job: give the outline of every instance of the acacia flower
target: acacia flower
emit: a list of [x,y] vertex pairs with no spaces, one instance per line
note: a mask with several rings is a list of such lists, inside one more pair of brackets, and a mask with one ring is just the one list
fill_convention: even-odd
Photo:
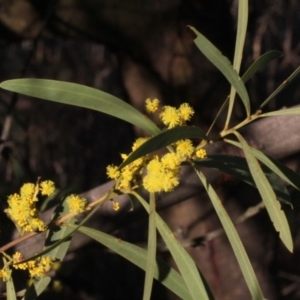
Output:
[[41,257],[36,258],[38,259],[28,261],[26,264],[27,264],[27,268],[29,272],[31,278],[39,278],[44,277],[49,270],[50,270],[53,263],[50,256],[43,256]]
[[149,162],[147,165],[147,168],[148,172],[153,172],[151,173],[159,172],[161,170],[162,166],[161,161],[160,163],[159,158],[156,154]]
[[180,115],[177,110],[176,108],[169,106],[164,106],[162,111],[160,115],[160,118],[164,125],[168,126],[169,130],[171,128],[173,128],[180,124]]
[[53,194],[55,190],[55,186],[54,182],[53,182],[49,180],[45,180],[47,181],[42,181],[40,184],[40,190],[42,195],[44,195],[49,196]]
[[2,269],[0,269],[0,279],[1,277],[4,282],[8,281],[11,277],[11,272],[12,272],[9,268],[5,267]]
[[185,159],[190,158],[192,155],[194,151],[194,147],[191,140],[187,139],[183,140],[180,140],[176,142],[176,152],[180,158]]
[[147,100],[146,98],[145,104],[147,105],[145,105],[147,112],[152,113],[153,113],[158,109],[159,105],[159,100],[155,98],[156,99],[151,100],[149,97]]
[[23,185],[20,190],[20,195],[23,199],[27,198],[25,199],[32,199],[30,200],[35,201],[31,198],[33,198],[35,191],[35,185],[32,183],[27,183],[23,184]]
[[119,171],[117,166],[109,165],[108,165],[106,169],[106,174],[107,174],[109,178],[113,179],[117,179],[120,175],[120,171]]
[[12,257],[13,261],[13,265],[12,265],[14,269],[17,269],[26,270],[28,267],[27,263],[19,263],[25,259],[23,255],[22,255],[20,251],[19,253],[18,250]]
[[112,203],[113,207],[113,210],[118,211],[120,208],[120,206],[118,202],[113,201]]
[[164,192],[168,192],[173,190],[178,184],[179,186],[178,172],[174,171],[170,171],[165,173],[162,182],[162,189]]
[[133,151],[134,151],[149,139],[147,138],[139,138],[133,143],[132,150]]
[[168,192],[174,189],[179,183],[178,177],[179,169],[176,159],[171,155],[165,154],[160,162],[158,155],[148,163],[147,168],[147,173],[143,180],[143,184],[145,189],[150,192]]
[[37,217],[33,217],[31,220],[30,224],[29,224],[25,227],[25,231],[45,231],[47,228],[43,221],[39,218]]
[[122,152],[121,157],[123,160],[123,162],[126,158],[127,160],[128,155],[123,153]]
[[5,211],[12,220],[16,225],[18,229],[21,233],[26,232],[38,231],[42,231],[46,230],[46,226],[43,221],[39,218],[35,203],[38,199],[39,188],[38,184],[35,185],[31,183],[25,183],[20,190],[20,194],[13,194],[8,197],[8,207]]
[[205,149],[198,149],[196,152],[196,157],[202,159],[207,157],[207,153]]
[[174,170],[180,166],[180,160],[177,154],[175,153],[167,153],[161,158],[161,162],[163,166],[165,169]]
[[184,121],[188,121],[193,116],[194,112],[193,108],[187,103],[182,103],[184,104],[181,104],[178,110],[181,118]]
[[69,196],[68,196],[66,200],[67,203],[69,208],[70,212],[75,213],[79,213],[83,212],[86,208],[87,203],[86,199],[77,195],[73,194]]

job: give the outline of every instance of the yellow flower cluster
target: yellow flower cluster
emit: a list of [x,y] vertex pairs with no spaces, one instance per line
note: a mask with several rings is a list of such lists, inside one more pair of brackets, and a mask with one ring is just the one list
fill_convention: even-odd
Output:
[[149,97],[147,100],[146,98],[145,104],[147,112],[152,113],[153,113],[158,110],[159,104],[159,100],[155,98],[156,99],[151,100]]
[[112,202],[113,210],[118,211],[120,208],[120,204],[117,202],[114,201]]
[[191,118],[194,113],[194,111],[192,107],[190,107],[188,103],[182,103],[178,109],[174,107],[168,106],[164,106],[161,113],[160,114],[160,118],[164,125],[166,125],[169,129],[177,126],[181,126],[185,125],[187,121]]
[[9,196],[8,199],[8,207],[5,211],[8,215],[15,223],[22,233],[24,232],[41,231],[46,230],[46,226],[43,221],[39,218],[37,209],[36,208],[36,203],[38,200],[38,194],[40,193],[43,195],[49,196],[54,193],[55,189],[54,183],[48,180],[40,183],[35,184],[31,183],[26,183],[21,187],[19,195],[16,193]]
[[[145,156],[143,157],[138,159],[126,166],[120,171],[122,172],[119,171],[117,166],[115,166],[111,165],[107,166],[107,174],[109,178],[117,180],[116,189],[123,190],[130,190],[132,187],[137,181],[141,176],[142,168],[147,160],[149,156]],[[132,152],[134,151],[145,142],[147,141],[147,138],[138,138],[134,143],[132,147]],[[122,159],[125,160],[128,156],[129,155],[123,154],[121,154]]]
[[196,157],[202,159],[206,157],[207,155],[206,150],[204,149],[198,149],[196,152]]
[[[204,149],[196,150],[191,140],[185,139],[172,144],[174,152],[165,154],[160,157],[157,155],[147,155],[138,159],[126,166],[120,171],[117,166],[109,165],[107,168],[107,174],[109,178],[116,180],[116,189],[123,190],[129,190],[133,188],[135,184],[139,185],[141,182],[145,189],[150,192],[168,192],[174,189],[179,183],[179,173],[181,163],[193,158],[203,158],[207,155]],[[170,106],[164,106],[161,111],[160,118],[164,124],[169,128],[185,125],[187,121],[191,118],[195,111],[186,103],[182,103],[178,109]],[[154,112],[158,109],[159,101],[158,99],[151,100],[147,98],[146,103],[146,108],[148,112]],[[134,151],[145,142],[148,140],[145,138],[138,138],[131,149]],[[122,154],[123,161],[129,156],[125,154]]]
[[69,208],[70,212],[75,213],[77,214],[85,211],[87,204],[87,200],[84,198],[74,194],[73,194],[69,196],[68,196],[66,200],[67,204]]
[[5,267],[2,269],[0,269],[0,279],[1,277],[4,282],[8,281],[11,277],[11,272],[12,272],[9,268]]
[[[182,126],[186,124],[186,122],[190,120],[194,113],[194,111],[192,107],[187,103],[182,103],[178,109],[174,107],[170,106],[163,106],[159,116],[164,125],[166,125],[169,129],[178,126]],[[153,113],[158,110],[159,106],[159,101],[160,100],[156,99],[151,100],[149,97],[145,102],[145,106],[148,113]]]
[[180,161],[176,153],[167,153],[160,159],[156,156],[148,163],[147,168],[147,173],[143,180],[144,187],[147,191],[152,192],[160,192],[162,191],[167,192],[172,190],[179,184],[179,180],[178,176],[180,168]]
[[50,257],[51,256],[46,256],[38,257],[37,259],[28,261],[24,263],[19,263],[24,260],[24,258],[20,252],[16,252],[12,257],[13,261],[13,268],[18,269],[24,270],[28,270],[31,278],[40,278],[44,276],[51,268],[53,262]]

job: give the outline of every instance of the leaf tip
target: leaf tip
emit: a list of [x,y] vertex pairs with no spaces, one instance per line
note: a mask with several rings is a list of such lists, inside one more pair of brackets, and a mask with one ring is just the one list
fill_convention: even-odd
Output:
[[199,34],[196,29],[192,26],[191,25],[187,25],[187,27],[191,30],[198,36]]

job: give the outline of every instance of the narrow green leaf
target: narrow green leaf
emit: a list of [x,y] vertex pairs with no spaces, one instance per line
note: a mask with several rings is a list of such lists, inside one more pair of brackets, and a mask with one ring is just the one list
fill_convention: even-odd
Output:
[[144,143],[128,156],[126,160],[118,167],[121,169],[135,160],[145,155],[160,149],[166,147],[175,142],[182,139],[193,138],[203,139],[207,139],[206,135],[201,129],[197,127],[185,126],[180,126],[182,127],[177,127],[164,131],[153,137]]
[[289,226],[286,217],[284,213],[281,209],[280,203],[277,201],[275,193],[272,188],[269,182],[263,172],[258,162],[252,152],[250,148],[242,136],[237,132],[234,133],[240,142],[244,152],[251,173],[265,205],[271,220],[282,241],[289,251],[292,252],[293,250],[293,243],[291,234]]
[[91,109],[105,113],[130,123],[142,129],[149,134],[154,135],[160,132],[159,128],[150,120],[132,106],[116,97],[102,91],[82,85],[68,82],[40,79],[18,79],[14,80],[5,81],[0,84],[0,88],[10,91],[42,99]]
[[194,28],[190,27],[194,32],[197,36],[197,37],[194,41],[197,46],[202,53],[218,68],[236,90],[242,100],[246,110],[247,116],[251,115],[250,114],[250,103],[248,94],[244,84],[242,80],[239,76],[236,70],[234,70],[229,60],[207,39]]
[[264,117],[277,116],[281,116],[296,115],[300,115],[300,108],[298,107],[299,108],[282,109],[279,110],[261,114],[259,117]]
[[272,51],[267,52],[262,55],[255,61],[253,63],[244,74],[242,77],[243,82],[245,83],[260,69],[266,66],[268,63],[277,58],[282,57],[282,52],[275,50],[270,50]]
[[248,0],[240,0],[238,4],[238,15],[237,22],[238,20],[237,29],[237,33],[235,47],[234,57],[233,64],[233,68],[239,73],[240,68],[241,64],[243,51],[245,40],[247,28],[248,20]]
[[248,256],[246,252],[238,234],[221,201],[213,188],[207,180],[207,179],[201,171],[195,169],[197,174],[208,194],[211,200],[217,214],[225,231],[236,257],[248,287],[253,299],[265,299],[262,292]]
[[282,83],[264,102],[260,105],[260,109],[262,108],[268,103],[284,89],[299,75],[300,70],[300,66]]
[[[223,155],[213,155],[215,156],[210,156],[204,159],[194,160],[195,165],[205,167],[211,168],[219,170],[236,178],[252,186],[257,187],[253,179],[246,161],[245,158],[235,156]],[[279,176],[272,172],[268,168],[264,167],[262,169],[272,186],[274,190],[279,201],[283,202],[287,204],[291,205],[291,198],[289,193]]]
[[[48,254],[53,260],[57,259],[62,261],[66,254],[68,250],[69,246],[71,242],[71,238],[70,233],[74,230],[70,227],[66,226],[62,226],[58,227],[55,227],[48,230],[45,242],[44,250],[46,250],[54,244],[63,239],[63,241],[55,248],[51,250]],[[52,220],[56,220],[64,215],[69,212],[69,208],[65,200],[59,205],[57,206],[52,216]],[[69,224],[76,224],[76,220],[74,217],[65,221]],[[68,236],[67,240],[64,238]]]
[[[298,175],[290,169],[281,163],[269,157],[262,152],[258,150],[251,147],[250,148],[255,157],[258,159],[272,171],[282,179],[295,188],[299,190],[300,190],[300,176]],[[242,149],[242,147],[240,143],[231,140],[225,139],[224,141]]]
[[46,276],[42,278],[33,282],[26,291],[26,292],[22,300],[32,300],[37,298],[47,287],[51,281],[51,277],[47,276]]
[[[247,28],[248,18],[248,0],[239,0],[238,3],[237,33],[236,37],[234,57],[233,64],[233,69],[239,74],[241,63],[243,51],[245,40]],[[226,120],[225,124],[225,128],[227,128],[229,124],[233,110],[236,93],[236,89],[232,84],[230,92],[228,111]],[[244,102],[246,110],[247,116],[251,115],[250,114],[250,104],[248,99],[248,102]],[[247,106],[249,106],[249,111],[247,110]]]
[[[191,295],[192,299],[197,300],[201,299],[202,300],[209,299],[205,286],[199,274],[199,271],[196,266],[194,261],[183,247],[174,236],[169,228],[158,214],[156,214],[156,225],[159,232],[166,244],[176,264]],[[139,195],[135,192],[131,192],[140,202],[144,206],[145,210],[149,213],[149,206],[147,202]]]
[[[97,241],[142,269],[146,271],[147,257],[147,251],[139,247],[122,240],[116,238],[100,231],[90,228],[82,226],[78,230],[85,234]],[[157,258],[156,263],[154,277],[156,279],[182,299],[192,299],[180,274],[161,260]]]
[[143,300],[150,300],[151,296],[152,289],[153,283],[153,279],[155,271],[156,263],[156,257],[157,239],[156,235],[155,206],[156,206],[155,199],[155,195],[154,193],[150,193],[150,200],[149,217],[148,240],[147,258],[146,269],[146,274],[145,278],[144,289]]
[[7,296],[7,300],[17,300],[17,298],[14,285],[12,278],[10,278],[10,279],[6,281],[6,288]]

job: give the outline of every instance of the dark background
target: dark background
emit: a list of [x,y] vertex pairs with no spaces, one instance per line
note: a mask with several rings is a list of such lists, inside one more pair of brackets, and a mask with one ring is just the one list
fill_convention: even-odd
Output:
[[[113,1],[103,0],[75,1],[0,0],[0,80],[31,77],[53,79],[75,82],[94,87],[113,94],[142,110],[146,97],[158,97],[164,104],[177,105],[187,101],[197,110],[193,122],[206,130],[229,92],[229,85],[219,73],[199,52],[193,42],[194,34],[186,27],[191,24],[207,37],[232,61],[236,28],[237,1],[223,0],[173,1]],[[129,152],[132,140],[143,133],[127,124],[97,112],[15,95],[0,90],[0,120],[2,127],[0,171],[0,197],[2,211],[5,207],[8,194],[17,192],[22,182],[35,181],[38,176],[55,181],[61,189],[80,193],[106,181],[105,167],[109,164],[120,162],[120,153]],[[300,46],[300,3],[294,0],[262,1],[250,1],[248,32],[241,71],[243,73],[252,62],[265,52],[274,49],[282,51],[283,57],[271,63],[247,84],[254,111],[269,94],[298,67]],[[64,286],[61,296],[82,299],[141,299],[143,283],[143,273],[136,269],[132,270],[119,258],[96,245],[90,245],[79,250],[64,266],[58,275]],[[283,265],[274,259],[279,299],[297,299],[299,295],[299,269],[292,260]],[[297,81],[270,103],[268,110],[299,104],[299,82]],[[134,242],[145,239],[145,225],[138,225],[134,223],[121,233]],[[218,291],[219,299],[241,299],[226,290]],[[233,122],[243,119],[242,107],[237,104]],[[7,135],[3,136],[8,115],[12,117],[12,123]],[[8,237],[11,226],[2,233],[3,242]],[[163,292],[159,290],[153,299],[164,299]],[[215,130],[220,129],[224,120],[222,116]],[[242,194],[235,185],[233,193]],[[7,217],[2,214],[1,221]]]

